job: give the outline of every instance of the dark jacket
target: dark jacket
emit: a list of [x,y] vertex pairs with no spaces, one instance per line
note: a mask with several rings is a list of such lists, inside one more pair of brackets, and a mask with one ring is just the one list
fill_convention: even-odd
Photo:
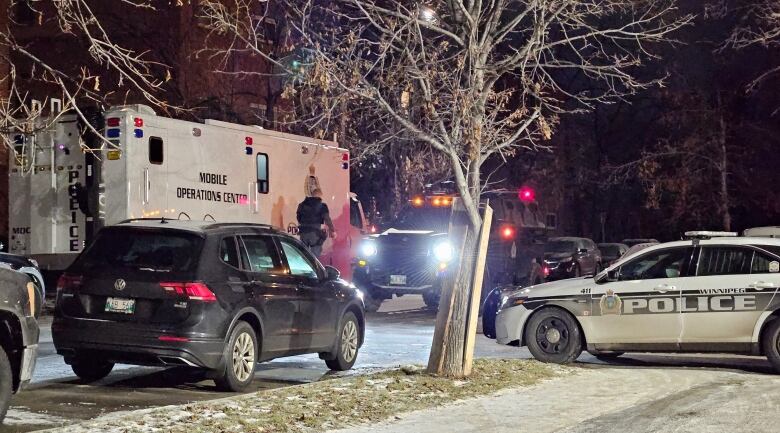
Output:
[[315,197],[307,197],[304,201],[299,204],[297,210],[297,217],[300,233],[320,231],[322,224],[326,224],[331,231],[334,230],[327,205],[322,202],[321,198]]

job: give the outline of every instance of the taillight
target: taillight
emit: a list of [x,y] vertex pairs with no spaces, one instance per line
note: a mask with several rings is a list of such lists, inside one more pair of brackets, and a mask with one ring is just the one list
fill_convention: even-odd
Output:
[[83,277],[80,275],[76,275],[64,273],[58,278],[57,289],[58,292],[62,291],[66,292],[73,291],[77,290],[82,285],[83,281]]
[[190,300],[206,302],[208,303],[217,301],[215,294],[203,283],[197,282],[188,282],[184,283],[176,282],[164,282],[159,285],[167,292],[174,293],[178,295],[186,295]]
[[500,228],[500,235],[502,239],[507,240],[512,240],[514,239],[516,235],[516,231],[514,227],[509,225],[505,225]]
[[544,276],[547,277],[550,275],[550,268],[546,266],[543,269]]

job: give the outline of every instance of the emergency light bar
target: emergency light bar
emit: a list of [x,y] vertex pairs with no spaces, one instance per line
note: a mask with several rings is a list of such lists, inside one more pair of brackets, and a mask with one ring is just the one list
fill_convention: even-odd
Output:
[[736,232],[714,231],[689,231],[685,233],[685,237],[689,239],[709,239],[715,237],[737,237],[740,235]]

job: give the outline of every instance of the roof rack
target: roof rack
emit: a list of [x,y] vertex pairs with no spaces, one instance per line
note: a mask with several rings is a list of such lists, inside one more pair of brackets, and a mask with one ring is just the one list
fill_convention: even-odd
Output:
[[262,228],[273,229],[273,226],[268,224],[254,223],[248,223],[226,222],[216,222],[205,227],[211,229],[225,227],[251,227]]
[[120,221],[120,222],[116,224],[123,224],[142,221],[160,221],[161,224],[166,224],[170,221],[179,221],[170,218],[160,217],[157,218],[132,218]]
[[715,237],[737,237],[740,235],[736,232],[716,231],[689,231],[685,233],[685,239],[709,239]]

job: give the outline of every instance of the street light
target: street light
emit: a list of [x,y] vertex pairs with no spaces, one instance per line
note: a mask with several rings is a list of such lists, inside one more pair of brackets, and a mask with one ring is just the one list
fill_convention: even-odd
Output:
[[434,22],[436,19],[436,15],[435,11],[431,8],[427,6],[422,6],[419,13],[420,17],[423,21],[430,22]]

